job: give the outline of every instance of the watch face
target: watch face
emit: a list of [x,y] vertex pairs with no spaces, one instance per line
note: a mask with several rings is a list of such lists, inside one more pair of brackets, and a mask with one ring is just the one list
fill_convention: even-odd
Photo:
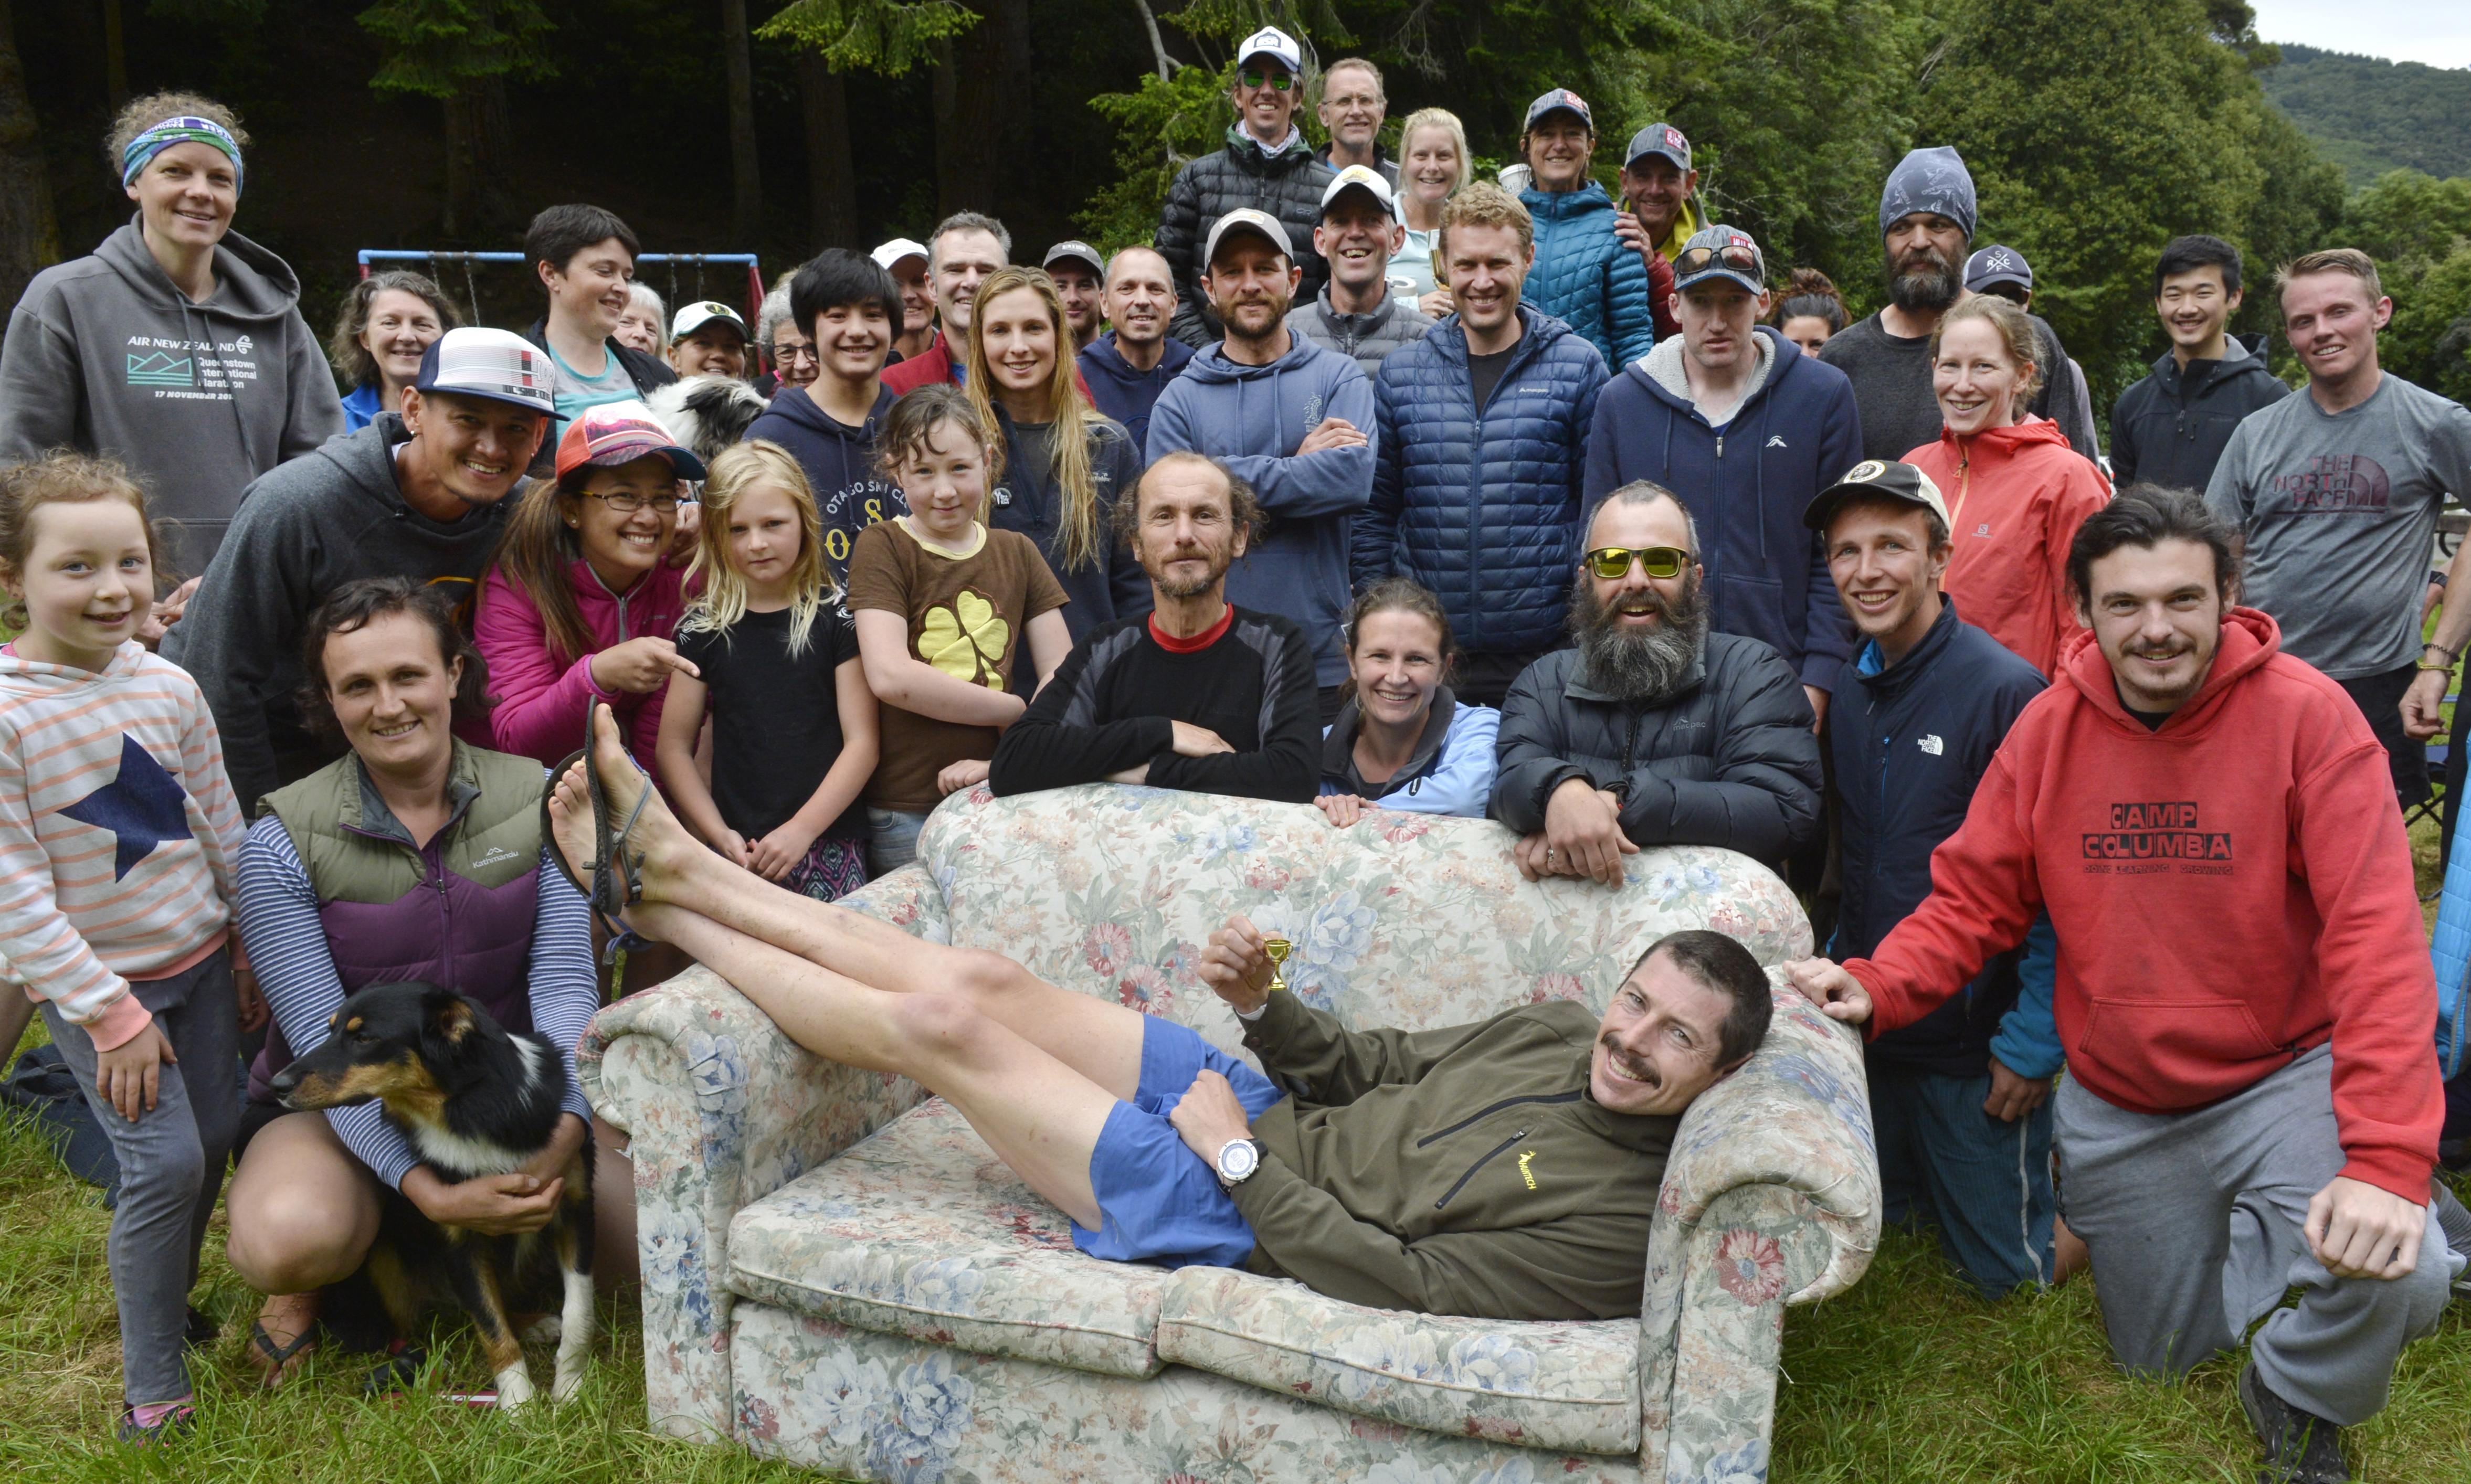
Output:
[[1249,1141],[1236,1141],[1222,1149],[1217,1162],[1219,1175],[1229,1180],[1239,1180],[1251,1174],[1257,1166],[1259,1158],[1257,1146]]

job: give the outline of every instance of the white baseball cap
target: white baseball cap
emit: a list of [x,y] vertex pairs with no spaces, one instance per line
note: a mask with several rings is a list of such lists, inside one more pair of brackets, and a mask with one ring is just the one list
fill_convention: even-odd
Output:
[[878,266],[889,272],[903,259],[914,256],[923,260],[930,259],[930,254],[925,246],[913,240],[897,237],[874,248],[870,255]]
[[716,320],[725,320],[737,329],[742,339],[749,339],[746,326],[741,317],[727,305],[718,301],[704,300],[684,305],[673,318],[670,337],[672,342],[683,340],[704,325]]
[[1398,215],[1395,194],[1385,177],[1377,171],[1364,165],[1349,165],[1339,171],[1325,189],[1320,200],[1320,210],[1325,215],[1343,191],[1350,189],[1362,189],[1369,193],[1382,209],[1396,220]]
[[509,331],[483,327],[452,328],[426,349],[413,387],[421,392],[436,391],[493,400],[555,417],[553,370],[547,352]]
[[1236,61],[1238,66],[1255,56],[1267,56],[1281,62],[1292,73],[1302,74],[1302,54],[1298,41],[1275,27],[1265,27],[1246,38],[1237,49]]

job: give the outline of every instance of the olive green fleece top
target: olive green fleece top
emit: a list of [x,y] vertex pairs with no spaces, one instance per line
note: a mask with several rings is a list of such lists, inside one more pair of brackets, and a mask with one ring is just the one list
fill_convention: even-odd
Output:
[[1273,994],[1243,1038],[1272,1078],[1292,1093],[1253,1123],[1266,1155],[1259,1170],[1231,1192],[1257,1239],[1248,1269],[1295,1279],[1337,1300],[1380,1307],[1515,1320],[1608,1319],[1639,1314],[1650,1226],[1679,1117],[1614,1114],[1589,1095],[1590,1051],[1600,1022],[1585,1005],[1565,1001],[1519,1007],[1480,1023],[1419,1032],[1385,1029],[1353,1032],[1288,994]]

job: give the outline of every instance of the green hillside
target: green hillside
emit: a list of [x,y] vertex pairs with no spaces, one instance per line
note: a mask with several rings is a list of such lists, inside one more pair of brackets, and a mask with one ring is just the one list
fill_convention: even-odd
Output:
[[2280,47],[2282,61],[2258,75],[2266,95],[2344,170],[2352,186],[2363,186],[2386,171],[2406,167],[2438,177],[2471,176],[2471,68],[2444,69],[2285,44]]

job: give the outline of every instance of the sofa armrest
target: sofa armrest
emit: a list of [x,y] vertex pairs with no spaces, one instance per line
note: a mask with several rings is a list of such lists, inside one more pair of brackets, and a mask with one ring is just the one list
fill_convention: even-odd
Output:
[[1671,1456],[1676,1479],[1698,1479],[1719,1456],[1751,1476],[1763,1474],[1783,1307],[1839,1293],[1862,1277],[1875,1249],[1881,1221],[1880,1178],[1858,1034],[1821,1013],[1771,969],[1774,1015],[1768,1038],[1744,1067],[1702,1095],[1686,1113],[1670,1155],[1650,1240],[1641,1322],[1643,1478],[1662,1481]]
[[[732,1430],[727,1344],[731,1301],[725,1286],[728,1226],[738,1212],[836,1154],[921,1100],[922,1091],[906,1079],[847,1068],[816,1057],[788,1039],[757,1007],[709,970],[694,966],[665,984],[602,1008],[578,1050],[577,1067],[588,1099],[602,1119],[628,1134],[636,1198],[649,1417],[658,1427],[684,1436],[721,1436]],[[946,935],[943,900],[925,871],[907,868],[855,893],[841,903],[939,942]]]

